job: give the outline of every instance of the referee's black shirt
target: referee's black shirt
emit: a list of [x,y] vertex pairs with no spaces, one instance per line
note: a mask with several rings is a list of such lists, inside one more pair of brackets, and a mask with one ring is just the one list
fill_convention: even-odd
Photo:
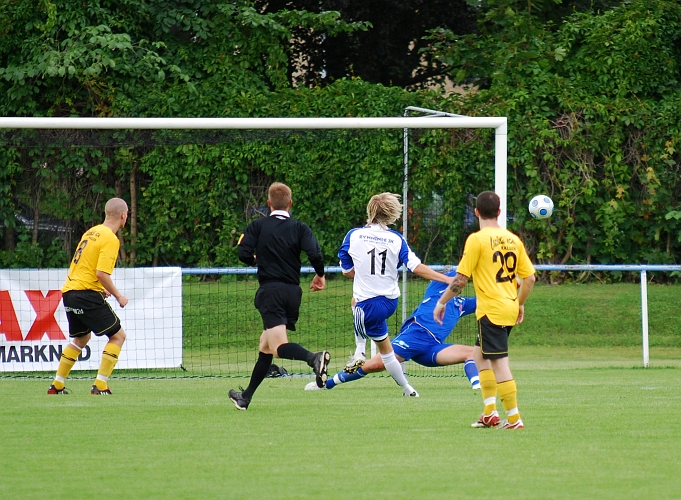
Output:
[[238,259],[249,266],[257,263],[259,283],[278,282],[300,285],[301,251],[305,252],[317,275],[324,276],[324,269],[322,253],[318,242],[308,226],[290,217],[286,211],[276,210],[270,216],[261,218],[254,221],[247,227],[241,240],[238,245]]

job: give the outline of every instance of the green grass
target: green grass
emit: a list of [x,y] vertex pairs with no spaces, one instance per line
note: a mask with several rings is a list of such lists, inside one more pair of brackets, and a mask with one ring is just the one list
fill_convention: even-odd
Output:
[[681,362],[680,349],[657,350],[652,369],[641,369],[639,348],[545,348],[528,346],[512,350],[512,365],[519,389],[519,406],[527,428],[521,432],[470,429],[482,407],[480,396],[469,389],[464,378],[421,378],[412,380],[422,398],[406,399],[390,379],[374,377],[326,391],[303,392],[307,378],[266,379],[246,413],[235,410],[225,393],[240,382],[234,379],[148,380],[113,380],[113,397],[90,397],[90,381],[70,380],[71,396],[46,396],[46,381],[0,379],[1,498],[69,499],[74,498],[178,498],[314,498],[343,499],[360,494],[369,498],[516,498],[520,499],[617,498],[678,498],[680,490],[681,436]]
[[[591,284],[550,286],[538,284],[533,290],[526,306],[526,321],[512,332],[513,345],[590,347],[641,346],[641,288],[639,284]],[[681,289],[681,285],[648,285],[649,331],[649,343],[651,347],[681,347],[681,310],[678,306]]]
[[[255,280],[230,278],[203,282],[194,277],[185,277],[183,293],[183,365],[186,371],[178,368],[162,370],[118,370],[117,376],[152,378],[177,377],[234,376],[249,377],[256,359],[258,339],[262,329],[261,319],[252,302],[257,286]],[[553,286],[537,284],[526,306],[526,320],[514,329],[510,341],[512,350],[521,347],[551,347],[620,349],[624,348],[641,349],[640,284],[572,284]],[[290,341],[299,343],[311,350],[328,349],[332,355],[331,369],[339,369],[354,349],[353,322],[349,305],[352,284],[349,279],[329,278],[326,290],[311,294],[303,280],[303,301],[297,331],[288,333]],[[681,285],[663,285],[649,284],[648,289],[649,315],[649,343],[653,360],[657,349],[681,349],[681,309],[677,304],[681,293]],[[461,320],[447,341],[454,343],[473,344],[476,329],[474,318],[470,316]],[[411,374],[421,376],[450,376],[463,374],[460,366],[437,369],[425,368],[409,362],[408,369]],[[417,305],[427,284],[423,279],[412,279],[409,286],[408,313]],[[292,373],[310,373],[305,363],[279,360],[280,364]],[[400,328],[402,305],[388,323],[393,337]],[[16,374],[0,372],[0,377],[28,376],[51,377],[53,373]],[[90,374],[74,371],[71,378],[90,378]],[[474,294],[470,285],[464,295]],[[128,335],[135,335],[136,331],[128,330]]]

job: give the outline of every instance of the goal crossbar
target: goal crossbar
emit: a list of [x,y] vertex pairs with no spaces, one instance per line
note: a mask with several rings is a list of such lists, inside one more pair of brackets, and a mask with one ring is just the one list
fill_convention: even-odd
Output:
[[488,128],[499,129],[497,133],[506,134],[507,118],[503,117],[352,117],[330,118],[142,118],[138,117],[128,118],[47,117],[0,117],[0,128],[17,129],[194,129],[344,129],[423,128],[434,129],[457,128]]
[[122,129],[166,130],[197,129],[209,130],[230,129],[252,130],[261,129],[301,130],[338,129],[438,129],[461,128],[486,128],[495,130],[495,192],[500,196],[500,209],[499,224],[505,228],[507,219],[507,117],[429,116],[405,117],[385,117],[293,118],[289,117],[279,118],[144,118],[140,117],[124,118],[58,117],[0,117],[0,129],[97,129],[101,130]]

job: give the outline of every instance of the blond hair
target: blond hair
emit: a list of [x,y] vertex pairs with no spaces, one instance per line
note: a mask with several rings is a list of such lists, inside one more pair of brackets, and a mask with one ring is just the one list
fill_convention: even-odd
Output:
[[292,198],[292,191],[286,184],[275,182],[269,187],[268,194],[268,200],[270,201],[271,205],[274,210],[284,210],[288,209]]
[[372,196],[367,206],[367,224],[379,224],[385,228],[399,219],[402,213],[402,206],[399,195],[392,193],[386,192]]

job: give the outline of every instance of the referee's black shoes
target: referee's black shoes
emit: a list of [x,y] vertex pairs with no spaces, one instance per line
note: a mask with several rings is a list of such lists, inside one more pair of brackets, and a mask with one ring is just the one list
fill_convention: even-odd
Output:
[[245,399],[242,392],[238,392],[232,389],[230,389],[228,393],[229,398],[234,404],[237,409],[246,411],[252,399]]
[[315,359],[313,365],[313,369],[316,376],[316,383],[319,388],[323,388],[324,387],[328,377],[327,369],[330,358],[330,354],[327,350],[315,353]]

